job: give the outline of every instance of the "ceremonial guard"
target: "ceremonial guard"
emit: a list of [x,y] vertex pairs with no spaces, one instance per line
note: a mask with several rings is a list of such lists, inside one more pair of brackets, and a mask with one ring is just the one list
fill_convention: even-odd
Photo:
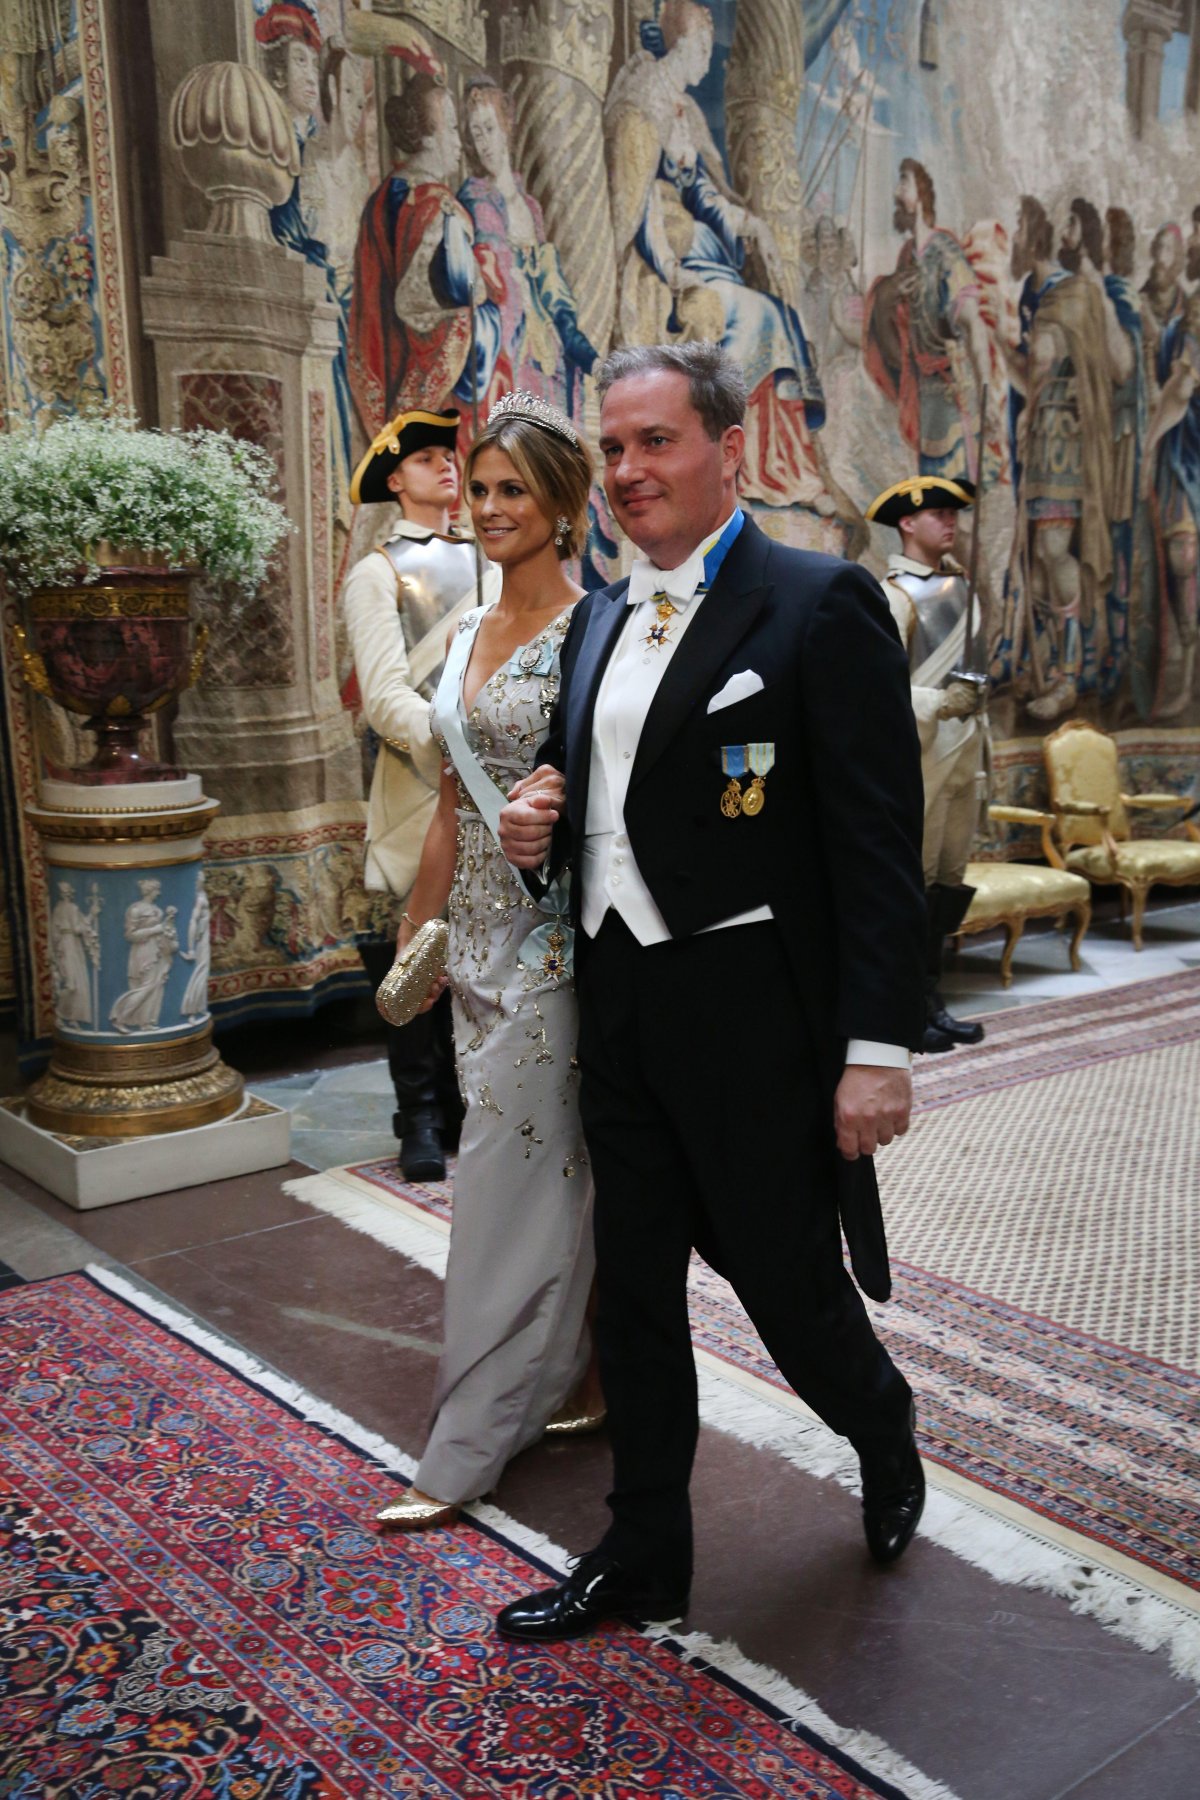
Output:
[[[353,566],[343,592],[344,617],[366,721],[380,740],[368,804],[365,882],[368,891],[389,891],[405,903],[413,882],[440,785],[442,756],[430,729],[429,706],[440,677],[448,633],[468,608],[497,597],[500,572],[477,558],[476,545],[449,522],[459,500],[460,478],[454,452],[460,416],[415,410],[400,414],[378,435],[353,477],[349,496],[354,504],[397,501],[404,516],[391,536]],[[395,1133],[401,1141],[400,1166],[408,1180],[443,1179],[446,1141],[454,1143],[462,1111],[455,1074],[449,995],[403,1028],[387,1027],[389,1068],[396,1095]],[[360,944],[360,954],[373,984],[378,987],[394,958],[391,942]]]
[[912,698],[921,749],[925,804],[923,859],[928,911],[925,1052],[938,1052],[983,1039],[983,1025],[953,1018],[938,992],[946,941],[963,921],[974,891],[962,881],[984,798],[987,738],[986,707],[987,687],[980,642],[980,616],[975,612],[968,644],[970,584],[950,554],[960,512],[974,504],[976,486],[968,480],[917,476],[888,487],[868,508],[867,519],[897,529],[902,549],[890,558],[882,586],[909,656]]

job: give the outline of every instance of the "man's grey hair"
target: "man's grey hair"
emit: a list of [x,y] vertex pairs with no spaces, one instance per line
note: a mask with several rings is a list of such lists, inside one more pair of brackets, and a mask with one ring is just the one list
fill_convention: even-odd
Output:
[[729,426],[743,425],[747,401],[747,387],[742,367],[722,347],[710,341],[698,340],[680,344],[629,346],[612,351],[603,362],[598,379],[599,397],[602,403],[609,389],[618,381],[660,370],[684,374],[688,379],[690,400],[711,439],[718,440]]

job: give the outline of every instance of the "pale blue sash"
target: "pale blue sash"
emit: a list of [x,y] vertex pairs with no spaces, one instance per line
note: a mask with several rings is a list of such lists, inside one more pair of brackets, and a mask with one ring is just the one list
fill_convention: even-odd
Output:
[[[499,847],[499,820],[505,799],[471,748],[466,733],[462,704],[462,685],[479,625],[490,606],[466,614],[451,642],[433,704],[434,723],[445,741],[460,779]],[[536,904],[549,918],[526,937],[517,958],[522,967],[570,976],[573,972],[573,931],[568,921],[570,871],[550,885]],[[513,869],[516,879],[523,885],[522,871]]]

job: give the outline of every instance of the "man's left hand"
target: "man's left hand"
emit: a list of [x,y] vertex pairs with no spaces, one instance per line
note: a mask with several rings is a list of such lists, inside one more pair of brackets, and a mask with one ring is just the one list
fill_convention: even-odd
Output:
[[835,1128],[839,1152],[849,1162],[872,1154],[908,1130],[911,1115],[912,1083],[910,1071],[902,1068],[860,1064],[846,1066],[835,1095]]

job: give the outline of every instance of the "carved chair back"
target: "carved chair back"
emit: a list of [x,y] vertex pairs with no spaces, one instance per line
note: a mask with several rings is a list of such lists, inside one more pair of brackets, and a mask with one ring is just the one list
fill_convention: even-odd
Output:
[[[1082,720],[1070,720],[1044,740],[1043,750],[1052,806],[1056,815],[1055,833],[1062,848],[1103,843],[1105,830],[1117,842],[1131,838],[1128,815],[1122,802],[1117,744],[1114,739]],[[1107,809],[1107,816],[1094,812],[1071,812],[1073,801]]]

